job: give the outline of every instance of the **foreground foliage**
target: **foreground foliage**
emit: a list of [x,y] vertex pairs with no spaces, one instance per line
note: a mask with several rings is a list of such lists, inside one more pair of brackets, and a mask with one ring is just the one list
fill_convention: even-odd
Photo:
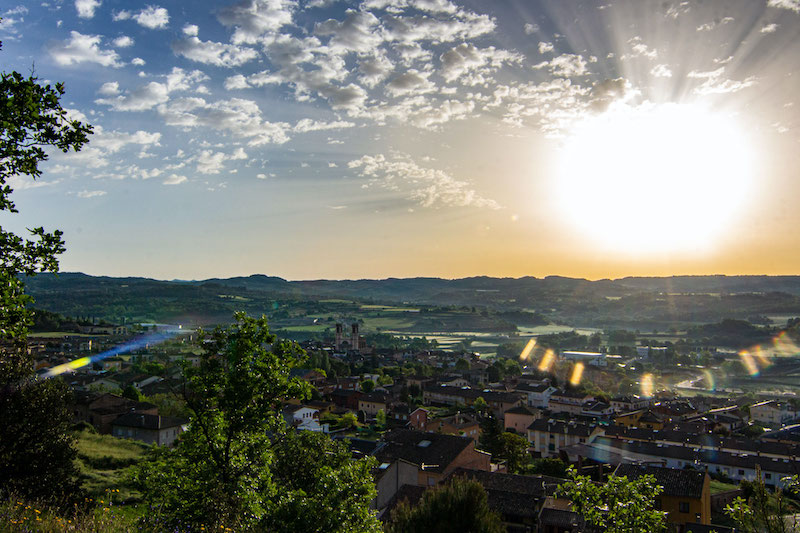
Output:
[[392,514],[388,529],[389,533],[500,533],[506,531],[500,517],[489,509],[487,494],[481,484],[475,481],[456,478],[448,483],[426,491],[417,506],[410,506],[407,501],[397,507]]
[[588,476],[577,475],[572,467],[567,471],[571,480],[559,486],[558,495],[567,497],[572,503],[572,510],[582,517],[586,523],[608,533],[618,533],[646,531],[653,533],[666,531],[666,513],[655,509],[655,499],[663,490],[652,475],[645,475],[631,481],[624,476],[611,476],[605,484],[594,483]]
[[[0,228],[0,418],[3,426],[0,435],[0,498],[8,498],[11,494],[35,500],[64,504],[79,494],[72,441],[67,432],[69,393],[65,386],[56,381],[40,382],[34,378],[31,358],[26,351],[26,335],[31,322],[30,299],[25,293],[20,276],[58,270],[57,255],[65,250],[60,231],[49,233],[40,227],[30,230],[31,240]],[[23,176],[36,178],[42,175],[38,165],[47,159],[46,148],[51,147],[62,151],[79,150],[87,140],[91,128],[68,118],[59,101],[65,91],[62,84],[43,85],[35,78],[13,72],[0,75],[0,211],[16,214],[17,210],[10,196],[13,191],[8,181]]]
[[309,384],[290,376],[290,370],[301,362],[303,354],[296,344],[278,340],[270,333],[265,318],[253,319],[241,313],[236,315],[236,323],[205,334],[199,367],[185,367],[187,383],[186,401],[191,413],[191,424],[173,449],[155,448],[150,460],[139,467],[134,477],[150,509],[144,524],[157,529],[200,530],[209,526],[228,527],[237,531],[257,530],[294,531],[379,531],[379,523],[367,507],[375,492],[370,473],[371,462],[351,460],[345,446],[331,442],[327,436],[298,434],[286,427],[280,412],[281,400],[309,395]]
[[796,476],[788,478],[787,491],[778,488],[773,494],[767,490],[759,467],[757,466],[755,480],[750,483],[742,482],[746,498],[738,497],[729,505],[725,509],[725,513],[736,522],[738,531],[749,533],[800,533],[800,520],[794,513],[798,512],[797,505],[787,500],[787,495],[796,495],[800,486],[800,478]]

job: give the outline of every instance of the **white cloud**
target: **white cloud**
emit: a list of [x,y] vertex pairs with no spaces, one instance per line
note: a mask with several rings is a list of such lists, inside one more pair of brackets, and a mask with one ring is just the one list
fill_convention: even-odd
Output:
[[298,8],[297,0],[244,0],[236,4],[220,9],[217,16],[218,20],[225,26],[236,28],[231,38],[231,42],[235,44],[256,44],[262,36],[275,33],[283,26],[292,22],[293,12]]
[[164,180],[163,183],[165,185],[176,185],[184,183],[188,181],[188,179],[186,176],[175,174],[173,173]]
[[119,93],[119,86],[118,82],[114,81],[115,82],[107,82],[102,85],[98,91],[99,94],[106,96],[111,96],[115,95]]
[[396,97],[413,93],[417,95],[431,92],[435,90],[435,85],[427,79],[430,73],[420,72],[414,69],[408,71],[395,77],[386,84],[386,89],[389,94]]
[[100,197],[106,195],[106,191],[100,190],[85,190],[77,193],[78,198],[87,198]]
[[701,24],[695,29],[698,31],[710,31],[722,25],[728,24],[736,20],[732,17],[724,17],[724,18],[708,23]]
[[183,27],[182,31],[184,35],[191,36],[197,36],[199,33],[199,28],[197,25],[189,24],[188,24]]
[[779,25],[775,23],[770,23],[772,24],[767,24],[765,25],[760,29],[760,33],[774,33],[779,27]]
[[771,7],[786,9],[793,11],[796,13],[800,13],[800,0],[768,0],[767,5]]
[[755,85],[757,80],[755,76],[751,76],[743,80],[735,80],[724,78],[725,67],[724,66],[712,71],[692,71],[687,74],[687,78],[705,80],[699,86],[695,87],[693,93],[701,95],[734,93]]
[[150,82],[132,91],[118,94],[112,98],[102,98],[95,100],[96,103],[109,106],[113,109],[119,111],[142,111],[150,109],[167,102],[171,92],[189,90],[195,85],[207,79],[206,75],[198,70],[187,72],[175,66],[170,73],[165,76],[166,82]]
[[146,62],[141,58],[137,57],[131,60],[131,64],[136,66],[140,66],[145,65]]
[[360,74],[359,81],[365,86],[369,88],[373,88],[386,79],[395,67],[383,50],[375,50],[372,54],[363,56],[359,59],[358,68]]
[[125,10],[120,10],[122,11],[115,12],[112,16],[112,20],[117,21],[125,20],[129,20],[132,16],[132,12]]
[[299,120],[293,129],[296,132],[301,133],[317,131],[334,130],[349,128],[355,127],[355,123],[347,121],[321,122],[307,118]]
[[90,19],[94,17],[96,8],[101,5],[101,0],[75,0],[75,6],[77,13],[80,18],[85,18]]
[[248,144],[253,146],[271,143],[280,144],[289,141],[288,132],[292,128],[286,123],[271,123],[263,120],[260,109],[254,101],[236,98],[211,102],[195,97],[178,98],[158,107],[158,110],[168,125],[189,129],[197,128],[218,130],[232,133],[238,137],[248,139]]
[[132,46],[134,44],[134,40],[128,36],[120,36],[113,41],[114,46],[120,48],[124,48]]
[[669,67],[665,64],[659,64],[654,67],[651,71],[651,75],[655,77],[669,78],[672,77],[672,72]]
[[526,23],[523,28],[525,33],[529,35],[536,33],[540,30],[539,26],[536,24],[530,23]]
[[548,61],[542,62],[532,67],[535,69],[541,69],[546,68],[555,76],[568,78],[578,76],[583,76],[588,74],[587,61],[581,55],[575,54],[563,54]]
[[384,40],[380,27],[380,22],[372,13],[352,10],[348,10],[345,20],[340,22],[332,19],[319,23],[315,27],[314,33],[319,36],[331,36],[328,45],[333,52],[338,54],[350,52],[369,53],[382,44]]
[[169,20],[169,15],[167,9],[157,6],[149,6],[131,17],[140,25],[150,29],[163,29],[167,27]]
[[165,83],[154,82],[149,83],[125,94],[118,95],[113,98],[102,98],[95,100],[96,103],[106,105],[117,111],[143,111],[154,107],[160,104],[167,102],[169,98],[169,91]]
[[75,31],[70,31],[70,40],[50,42],[47,46],[47,50],[55,62],[62,66],[84,63],[95,63],[105,66],[118,67],[122,66],[117,53],[112,50],[104,50],[100,48],[101,36],[97,35],[85,35]]
[[250,87],[245,76],[241,74],[239,74],[226,78],[224,83],[224,87],[226,90],[245,89]]
[[554,46],[552,43],[548,42],[539,42],[538,46],[538,50],[540,54],[545,54],[543,53],[551,52],[554,50]]
[[496,201],[481,196],[466,182],[458,180],[443,171],[419,166],[407,156],[395,156],[391,161],[383,155],[365,156],[349,162],[348,167],[357,171],[360,176],[369,178],[368,186],[377,186],[400,193],[407,199],[427,208],[454,207],[472,207],[496,209],[500,208]]
[[226,44],[209,41],[201,41],[196,35],[172,42],[172,49],[175,54],[197,62],[216,66],[227,67],[239,66],[258,57],[258,53],[254,49],[230,44]]
[[442,54],[440,58],[442,65],[442,75],[448,83],[462,78],[465,74],[472,73],[477,74],[464,81],[469,85],[486,82],[485,76],[497,70],[505,63],[517,63],[521,62],[522,57],[517,54],[491,47],[480,49],[470,44],[463,43]]

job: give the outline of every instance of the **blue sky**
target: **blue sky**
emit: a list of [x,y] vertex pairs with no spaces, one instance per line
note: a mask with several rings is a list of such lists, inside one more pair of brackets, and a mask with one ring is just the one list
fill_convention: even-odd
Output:
[[[63,0],[6,7],[0,27],[2,69],[34,72],[41,80],[65,82],[64,106],[96,128],[89,145],[78,154],[52,154],[39,181],[14,180],[20,215],[2,215],[3,226],[18,230],[35,225],[64,229],[67,245],[61,269],[99,274],[189,279],[262,273],[294,279],[406,276],[537,275],[559,274],[597,278],[632,274],[711,273],[798,273],[797,215],[792,199],[797,197],[800,0],[619,1],[472,1],[427,0],[180,2],[133,3],[104,0]],[[710,122],[683,121],[686,132],[731,119],[742,132],[743,148],[726,140],[729,151],[750,153],[746,187],[725,180],[733,170],[722,165],[711,187],[677,189],[665,207],[657,185],[642,189],[641,196],[572,198],[591,187],[577,181],[564,202],[562,154],[582,122],[603,115],[616,124],[623,117],[666,106],[701,109]],[[620,188],[613,162],[629,157],[631,141],[621,136],[619,142],[598,139],[579,172],[601,190]],[[618,234],[633,226],[646,230],[627,239],[601,239],[584,229],[614,213],[625,213],[621,222],[602,231]],[[643,183],[652,169],[676,157],[674,147],[663,146],[637,164]],[[664,219],[690,221],[674,230],[677,239],[642,241],[642,234],[662,235]],[[702,177],[714,173],[716,159],[728,159],[725,148],[711,144]],[[716,228],[712,238],[694,243],[688,236],[706,225]],[[724,137],[725,126],[716,126],[701,138]],[[657,145],[671,142],[646,131]]]

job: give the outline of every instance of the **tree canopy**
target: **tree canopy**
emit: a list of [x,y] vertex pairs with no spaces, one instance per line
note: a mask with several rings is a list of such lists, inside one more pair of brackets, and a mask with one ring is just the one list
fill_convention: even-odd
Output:
[[426,491],[417,505],[412,507],[405,501],[393,511],[388,528],[389,533],[500,533],[506,531],[500,517],[489,508],[487,493],[481,484],[476,481],[456,478],[445,484]]
[[558,494],[565,496],[572,502],[572,510],[578,514],[589,524],[607,533],[622,533],[634,531],[662,532],[666,530],[666,513],[655,509],[655,499],[663,490],[652,475],[645,475],[630,481],[626,476],[611,476],[605,484],[596,483],[587,476],[577,475],[572,467],[567,471],[571,480],[558,487]]
[[[69,413],[66,407],[70,394],[61,383],[54,381],[35,381],[32,370],[32,361],[25,349],[26,334],[32,321],[29,306],[33,300],[25,294],[21,276],[58,270],[57,255],[65,250],[60,230],[49,233],[40,227],[30,230],[31,240],[0,228],[0,369],[0,419],[3,425],[0,435],[0,497],[13,493],[21,497],[58,503],[74,498],[79,494],[72,441],[67,433]],[[60,102],[64,92],[63,84],[40,84],[36,77],[4,72],[0,77],[0,211],[18,213],[11,197],[13,190],[10,181],[19,177],[37,178],[41,175],[40,164],[48,158],[47,149],[54,148],[62,151],[79,150],[87,141],[92,128],[68,117]]]
[[278,340],[269,330],[265,318],[255,319],[238,312],[235,324],[202,334],[204,348],[197,367],[186,366],[186,402],[191,414],[191,424],[173,449],[155,449],[151,460],[138,469],[134,477],[153,510],[146,520],[148,526],[182,530],[224,526],[239,531],[256,530],[285,531],[378,531],[378,521],[367,508],[375,493],[370,472],[372,461],[352,461],[346,446],[332,442],[327,435],[297,434],[286,426],[280,410],[283,399],[306,397],[310,392],[308,384],[290,376],[290,370],[302,363],[304,354],[295,343]]

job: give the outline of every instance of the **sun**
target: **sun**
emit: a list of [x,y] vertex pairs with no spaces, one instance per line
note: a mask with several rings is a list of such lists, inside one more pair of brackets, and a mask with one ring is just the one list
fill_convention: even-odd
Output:
[[591,116],[573,127],[560,149],[554,185],[559,211],[568,223],[599,247],[626,251],[630,253],[687,251],[707,249],[731,224],[747,196],[753,177],[753,147],[735,117],[687,104],[636,105],[617,105],[601,114]]

